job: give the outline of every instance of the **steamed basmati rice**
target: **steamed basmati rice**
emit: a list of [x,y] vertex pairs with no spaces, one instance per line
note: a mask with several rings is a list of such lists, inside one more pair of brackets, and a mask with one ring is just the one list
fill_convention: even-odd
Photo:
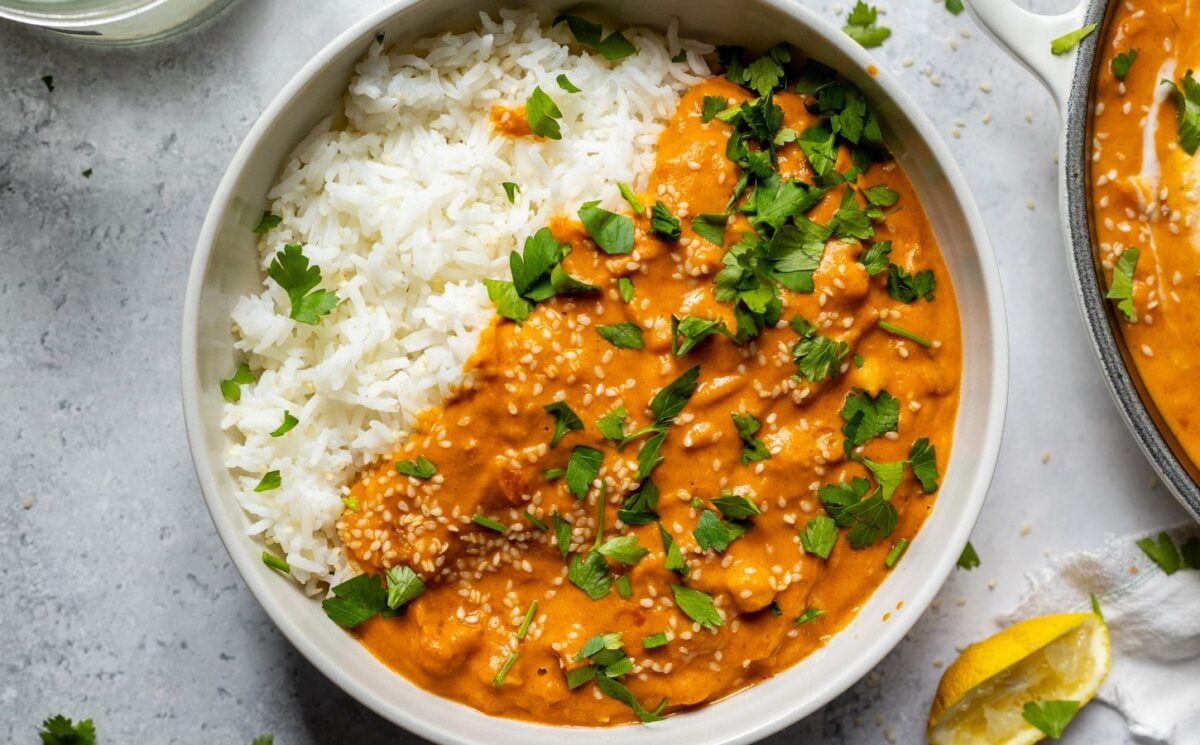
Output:
[[[260,376],[236,404],[226,404],[223,425],[233,440],[225,459],[240,488],[239,499],[250,519],[248,531],[281,548],[295,575],[313,593],[349,573],[335,526],[349,482],[363,466],[392,452],[420,411],[437,404],[464,379],[463,367],[494,312],[481,280],[508,277],[506,255],[556,214],[573,214],[581,202],[601,198],[610,209],[622,208],[617,182],[644,188],[659,133],[686,88],[708,75],[704,45],[644,30],[624,30],[639,52],[616,63],[578,47],[564,25],[544,29],[534,14],[502,11],[497,19],[482,14],[478,30],[421,40],[405,55],[374,44],[358,66],[345,101],[345,124],[335,129],[327,118],[297,147],[270,196],[272,212],[283,218],[260,245],[263,270],[287,241],[303,242],[305,255],[323,271],[322,287],[336,291],[343,302],[315,327],[292,321],[286,292],[267,279],[261,292],[240,298],[232,315],[237,346]],[[561,141],[516,138],[495,133],[488,118],[493,105],[521,106],[537,85],[552,96],[563,113]],[[281,471],[282,488],[255,493],[263,473]],[[288,410],[300,423],[283,437],[271,437]],[[563,73],[584,92],[570,95],[554,82]],[[513,205],[501,185],[507,181],[520,185]],[[670,61],[684,50],[686,61]]]

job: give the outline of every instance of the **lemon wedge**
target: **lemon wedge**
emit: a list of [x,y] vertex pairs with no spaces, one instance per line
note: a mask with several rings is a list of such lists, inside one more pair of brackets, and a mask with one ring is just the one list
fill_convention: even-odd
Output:
[[1108,672],[1112,660],[1109,634],[1101,617],[1093,613],[1072,613],[1029,618],[969,647],[945,670],[931,708],[928,735],[932,745],[964,745],[983,742],[993,745],[1016,745],[1036,742],[1047,735],[1024,718],[1022,709],[1027,703],[1041,701],[1075,701],[1081,706],[1094,696]]

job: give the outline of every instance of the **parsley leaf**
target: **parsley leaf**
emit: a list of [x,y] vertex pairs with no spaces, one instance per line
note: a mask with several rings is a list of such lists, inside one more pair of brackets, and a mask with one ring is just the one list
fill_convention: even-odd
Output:
[[533,92],[526,101],[525,110],[525,116],[532,132],[539,136],[554,140],[562,140],[562,135],[558,119],[562,119],[562,113],[552,98],[543,91],[540,86],[536,86]]
[[696,391],[700,369],[700,365],[695,365],[687,370],[657,392],[650,402],[650,409],[655,418],[655,423],[659,425],[672,423]]
[[714,334],[720,334],[732,339],[736,337],[729,331],[723,320],[710,320],[688,315],[681,320],[672,314],[671,320],[672,330],[672,353],[677,356],[684,356],[705,339]]
[[376,575],[362,574],[331,588],[333,596],[324,600],[321,605],[330,619],[344,628],[354,628],[387,608],[389,594]]
[[785,71],[783,64],[789,62],[791,58],[790,49],[785,45],[779,45],[749,64],[745,69],[745,76],[748,86],[761,96],[765,96],[780,87],[785,77]]
[[658,527],[664,553],[664,568],[678,573],[682,576],[686,578],[688,574],[688,570],[677,542],[673,538],[659,522]]
[[659,632],[642,637],[642,648],[648,650],[664,646],[669,643],[667,636],[665,632]]
[[715,607],[711,596],[699,590],[676,584],[672,584],[676,604],[683,613],[703,627],[709,629],[721,626],[724,621]]
[[701,120],[704,124],[709,122],[728,107],[729,103],[728,99],[723,96],[716,96],[706,95],[703,99]]
[[878,485],[883,499],[890,499],[896,489],[902,481],[906,461],[879,462],[866,458],[859,458],[860,462],[870,470]]
[[869,204],[878,207],[885,208],[894,206],[899,201],[899,193],[885,185],[878,185],[863,190],[863,194]]
[[705,509],[702,513],[693,531],[693,535],[702,550],[713,550],[719,553],[725,551],[732,541],[744,534],[747,528],[744,524],[722,520],[714,511]]
[[259,483],[254,489],[255,492],[262,492],[274,490],[280,488],[282,483],[281,474],[280,470],[272,470],[263,475]]
[[743,443],[743,449],[741,455],[741,463],[745,465],[752,462],[770,459],[771,454],[765,443],[753,435],[762,427],[760,421],[751,414],[732,413],[732,418],[739,435]]
[[910,449],[908,459],[914,474],[920,482],[924,493],[931,494],[937,491],[938,487],[939,472],[937,468],[935,448],[930,442],[928,438],[920,438],[913,443]]
[[600,202],[596,200],[584,203],[578,211],[579,218],[589,235],[607,255],[624,255],[632,252],[634,237],[634,224],[630,217],[611,212],[598,206]]
[[562,267],[561,262],[570,251],[570,246],[557,240],[550,229],[544,227],[526,239],[521,252],[514,251],[508,256],[512,281],[486,279],[485,284],[489,297],[497,306],[498,313],[502,316],[520,322],[525,320],[533,310],[534,304],[548,299],[558,294],[595,291],[599,288],[570,277]]
[[1083,40],[1094,32],[1098,28],[1098,24],[1092,23],[1052,40],[1051,45],[1051,53],[1055,55],[1062,55],[1067,53],[1076,48]]
[[636,53],[636,48],[620,31],[616,31],[603,39],[597,47],[598,51],[609,61],[616,61],[632,55]]
[[395,462],[394,467],[399,474],[423,480],[427,480],[437,473],[437,466],[424,455],[419,455],[415,460],[400,460]]
[[629,534],[620,536],[615,536],[607,540],[596,550],[606,557],[627,565],[635,565],[643,559],[650,551],[640,546],[636,535]]
[[830,221],[829,226],[837,237],[847,240],[854,239],[865,241],[871,239],[875,233],[870,214],[859,204],[854,188],[847,187],[843,193],[843,197],[838,209]]
[[871,487],[867,479],[855,477],[849,483],[845,482],[824,485],[819,488],[818,493],[819,498],[828,513],[841,527],[846,523],[840,520],[842,510],[859,501]]
[[681,221],[671,213],[663,202],[657,200],[652,208],[650,224],[651,230],[660,237],[667,240],[677,240],[682,236]]
[[1066,727],[1074,717],[1080,706],[1079,702],[1067,700],[1027,701],[1022,710],[1022,716],[1026,721],[1051,738],[1057,738],[1062,735]]
[[847,507],[841,512],[841,516],[850,527],[847,538],[852,548],[861,549],[881,539],[889,537],[898,524],[898,515],[895,506],[876,492],[868,498]]
[[1136,545],[1167,575],[1173,574],[1183,567],[1183,561],[1178,549],[1169,534],[1161,531],[1156,538],[1146,537],[1137,541]]
[[656,433],[644,442],[637,455],[638,468],[635,478],[639,480],[648,478],[652,472],[663,460],[660,454],[666,435],[665,429],[657,427],[653,429]]
[[849,351],[849,347],[844,341],[836,341],[816,334],[816,329],[798,316],[791,323],[792,327],[802,338],[793,346],[791,353],[799,374],[813,383],[818,383],[840,371],[842,362]]
[[618,405],[598,419],[596,424],[597,428],[606,439],[618,442],[624,438],[624,425],[628,415],[627,410],[622,406]]
[[878,10],[873,6],[869,6],[862,0],[858,0],[847,19],[847,25],[843,27],[843,31],[865,48],[879,47],[891,34],[891,30],[886,27],[876,26]]
[[638,489],[627,496],[618,513],[618,518],[624,523],[630,525],[641,525],[651,523],[658,519],[657,509],[659,494],[657,486],[651,480],[647,479],[642,481]]
[[567,561],[569,555],[573,526],[556,511],[551,515],[552,523],[560,552],[564,561]]
[[596,679],[597,686],[602,693],[629,706],[641,722],[648,723],[663,720],[662,712],[667,702],[665,698],[652,710],[647,710],[622,683],[606,675],[598,675]]
[[590,488],[592,481],[596,479],[602,465],[604,456],[602,452],[587,446],[577,446],[571,451],[566,470],[566,480],[570,493],[579,499],[585,498]]
[[285,410],[281,424],[274,430],[270,434],[271,437],[280,437],[293,429],[300,421],[288,411]]
[[240,363],[237,368],[234,374],[231,378],[220,381],[220,389],[225,400],[231,403],[239,403],[241,396],[240,386],[254,383],[257,379],[249,367],[247,363]]
[[274,214],[268,211],[264,211],[260,219],[253,232],[257,234],[265,234],[282,223],[282,217]]
[[1118,81],[1125,81],[1132,66],[1138,55],[1139,50],[1135,49],[1115,55],[1110,64],[1111,69],[1114,76]]
[[485,278],[484,282],[489,299],[496,304],[499,315],[519,322],[525,320],[533,310],[533,304],[519,295],[512,282]]
[[635,289],[632,280],[626,277],[620,277],[617,281],[618,293],[620,297],[626,304],[633,300],[635,293]]
[[571,33],[579,43],[587,46],[594,47],[600,43],[602,34],[602,29],[600,25],[578,16],[568,14],[564,14],[555,18],[552,25],[556,26],[561,22],[566,22]]
[[887,288],[889,295],[895,299],[908,304],[920,299],[932,302],[934,298],[933,294],[936,288],[936,278],[931,270],[926,269],[910,274],[903,268],[895,264],[889,264]]
[[599,325],[595,327],[598,334],[619,349],[626,349],[643,350],[645,345],[641,327],[634,323],[628,321],[610,325]]
[[964,10],[963,0],[945,0],[945,6],[946,10],[955,15],[961,14]]
[[804,530],[799,532],[800,541],[805,551],[822,559],[827,559],[838,537],[837,527],[833,519],[824,515],[818,515],[808,520]]
[[503,189],[510,204],[515,202],[515,196],[520,190],[519,185],[514,182],[506,182],[501,183]]
[[568,572],[568,580],[586,593],[593,600],[600,600],[609,593],[612,583],[612,578],[605,558],[597,551],[591,551],[584,560],[578,554],[571,556]]
[[1139,249],[1130,247],[1124,250],[1113,268],[1111,285],[1105,298],[1119,300],[1118,308],[1130,324],[1138,321],[1138,314],[1133,301],[1133,284],[1137,262],[1140,254]]
[[57,715],[44,720],[38,733],[43,745],[95,745],[95,731],[92,719],[81,719],[77,725],[72,720],[61,715]]
[[968,541],[963,550],[957,562],[957,567],[969,571],[981,566],[981,560],[977,552],[972,543]]
[[386,604],[389,609],[397,610],[425,592],[426,587],[421,577],[410,568],[403,565],[395,565],[387,570],[387,597]]
[[320,323],[320,317],[328,314],[336,307],[340,300],[334,292],[315,289],[321,280],[321,272],[319,267],[310,265],[308,258],[303,255],[301,243],[287,243],[283,250],[277,253],[268,268],[268,276],[276,282],[287,294],[291,303],[290,317],[298,322],[313,325]]
[[556,82],[559,88],[569,93],[577,93],[581,92],[581,89],[574,85],[569,79],[566,74],[561,74],[556,77]]
[[846,423],[842,428],[842,432],[853,446],[859,446],[871,439],[887,432],[896,431],[899,417],[899,402],[884,389],[875,396],[856,388],[848,395],[840,412],[840,416]]
[[554,448],[568,432],[584,429],[584,424],[580,417],[564,402],[558,401],[543,406],[544,410],[555,418],[555,428],[549,444],[549,448]]
[[836,163],[838,155],[835,134],[827,123],[821,122],[805,129],[797,139],[797,143],[808,160],[816,176],[825,176],[832,172]]
[[728,216],[724,214],[699,214],[690,221],[693,231],[706,240],[718,246],[723,246]]
[[745,497],[728,492],[723,492],[721,496],[713,500],[713,503],[726,518],[733,519],[744,519],[761,514],[759,507]]

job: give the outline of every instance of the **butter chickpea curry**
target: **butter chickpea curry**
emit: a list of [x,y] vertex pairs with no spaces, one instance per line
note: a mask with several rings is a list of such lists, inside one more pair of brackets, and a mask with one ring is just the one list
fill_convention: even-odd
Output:
[[1200,66],[1200,3],[1195,0],[1132,0],[1116,4],[1103,50],[1103,66],[1096,81],[1092,174],[1095,226],[1102,261],[1130,356],[1150,397],[1191,461],[1200,463],[1200,400],[1194,386],[1200,370],[1200,224],[1197,220],[1200,187],[1200,84],[1192,70]]
[[[629,208],[615,213],[592,201],[538,230],[511,257],[511,277],[487,282],[498,314],[468,365],[468,381],[442,407],[425,412],[393,459],[364,472],[348,492],[339,531],[351,561],[364,574],[334,588],[325,610],[384,663],[430,691],[495,715],[559,724],[606,725],[660,717],[719,698],[794,665],[847,624],[902,555],[930,511],[952,444],[961,370],[960,326],[953,287],[921,204],[904,174],[887,154],[878,122],[855,87],[813,62],[789,82],[790,50],[780,46],[746,65],[737,50],[721,50],[726,77],[703,80],[685,93],[661,136],[647,192],[621,187]],[[537,137],[554,110],[542,103],[527,132],[520,108],[496,108],[492,125],[510,136]]]

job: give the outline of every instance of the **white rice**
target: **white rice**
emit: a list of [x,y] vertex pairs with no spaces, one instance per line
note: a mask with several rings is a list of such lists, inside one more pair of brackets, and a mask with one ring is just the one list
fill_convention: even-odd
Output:
[[[392,452],[421,410],[440,403],[464,377],[463,368],[493,312],[481,279],[508,276],[506,255],[556,214],[573,214],[583,201],[600,198],[613,210],[623,207],[615,184],[625,181],[640,189],[653,166],[656,139],[684,90],[708,74],[705,45],[678,39],[673,25],[666,36],[639,29],[624,30],[639,52],[616,63],[577,47],[565,25],[546,30],[530,12],[501,12],[497,20],[482,14],[478,30],[421,40],[406,55],[374,45],[358,66],[345,100],[345,125],[335,129],[327,118],[298,146],[269,197],[282,222],[259,245],[263,269],[287,241],[303,242],[305,255],[323,271],[322,288],[334,290],[343,302],[316,327],[291,321],[286,292],[265,278],[262,292],[240,298],[232,315],[237,348],[261,377],[243,389],[239,404],[226,404],[223,426],[235,442],[225,454],[250,521],[246,531],[280,547],[296,577],[313,593],[349,574],[336,529],[347,487],[361,468]],[[514,138],[494,133],[488,116],[494,103],[519,107],[539,84],[563,110],[561,141]],[[283,487],[260,493],[253,491],[264,473],[279,469]],[[271,437],[287,410],[300,424],[283,437]],[[583,93],[567,94],[554,81],[563,72]],[[520,185],[515,204],[509,204],[501,184],[507,180]],[[688,52],[686,63],[670,62],[681,49]]]

